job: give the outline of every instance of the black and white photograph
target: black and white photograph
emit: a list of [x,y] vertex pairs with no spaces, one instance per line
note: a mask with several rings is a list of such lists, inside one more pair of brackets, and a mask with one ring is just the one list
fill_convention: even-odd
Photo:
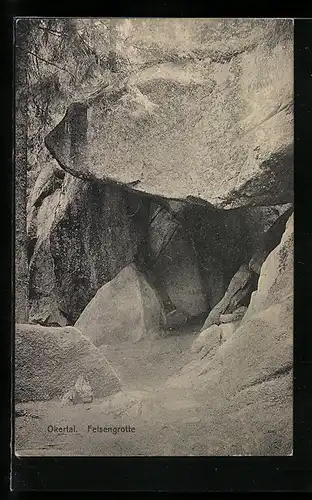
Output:
[[14,335],[14,453],[19,457],[237,457],[293,456],[293,339],[294,83],[294,20],[289,18],[130,18],[22,17],[14,21],[15,172]]

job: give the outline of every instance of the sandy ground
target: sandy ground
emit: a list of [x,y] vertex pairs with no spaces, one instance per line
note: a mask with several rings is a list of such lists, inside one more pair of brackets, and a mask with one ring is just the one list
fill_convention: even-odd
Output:
[[[101,347],[121,381],[121,391],[90,404],[64,405],[60,401],[32,402],[17,405],[15,451],[20,456],[183,456],[288,455],[291,444],[291,373],[283,373],[231,392],[233,381],[231,369],[221,370],[218,362],[214,363],[212,358],[191,352],[190,347],[197,333],[193,331],[153,341],[142,340],[136,344],[130,343]],[[227,341],[219,349],[232,351],[231,341]],[[68,431],[59,430],[67,427]]]
[[[137,343],[124,343],[113,346],[100,346],[121,382],[122,390],[116,394],[89,404],[78,404],[74,406],[65,406],[59,401],[22,403],[16,406],[15,442],[16,453],[21,456],[48,455],[52,456],[65,455],[136,455],[173,454],[174,422],[182,417],[191,424],[197,425],[200,421],[200,417],[196,415],[196,409],[201,405],[176,387],[164,389],[164,385],[170,377],[178,374],[195,356],[190,347],[200,327],[192,331],[175,332],[168,337],[152,341],[144,340]],[[75,427],[75,432],[49,432],[49,426],[66,427]],[[135,427],[135,432],[118,430],[114,435],[113,427],[122,427],[126,426]],[[98,426],[112,428],[106,432],[94,432],[92,428]],[[158,441],[161,449],[157,448]]]

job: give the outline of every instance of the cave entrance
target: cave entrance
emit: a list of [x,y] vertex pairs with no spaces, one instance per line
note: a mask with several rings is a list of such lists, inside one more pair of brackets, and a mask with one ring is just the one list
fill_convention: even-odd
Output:
[[218,210],[199,205],[180,202],[165,202],[161,204],[150,198],[144,198],[136,212],[142,235],[142,242],[135,260],[138,267],[145,275],[148,281],[157,293],[164,309],[166,319],[164,328],[170,330],[193,327],[204,324],[207,317],[223,301],[222,315],[228,315],[228,319],[239,317],[246,311],[253,293],[257,288],[261,266],[267,256],[279,242],[292,209],[291,204],[271,207],[246,207],[230,210]]

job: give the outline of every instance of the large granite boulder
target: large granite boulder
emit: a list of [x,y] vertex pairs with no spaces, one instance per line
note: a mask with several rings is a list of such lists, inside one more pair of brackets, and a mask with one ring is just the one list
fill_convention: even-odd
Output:
[[114,73],[114,78],[105,80],[101,88],[73,101],[64,118],[46,138],[46,147],[63,168],[77,177],[121,183],[130,189],[167,198],[207,203],[216,207],[229,209],[247,205],[262,205],[286,203],[292,201],[293,127],[293,21],[285,19],[132,19],[127,21],[127,39],[123,40],[124,48],[132,58],[129,72]]
[[159,336],[165,319],[162,305],[158,295],[135,265],[131,264],[123,269],[115,278],[100,288],[90,302],[83,311],[75,324],[76,328],[80,330],[97,346],[104,344],[112,345],[130,340],[136,342],[143,338],[153,338]]
[[87,379],[94,397],[98,398],[106,396],[120,390],[120,381],[104,356],[78,329],[68,326],[63,328],[24,324],[17,324],[15,332],[15,401],[20,402],[49,400],[63,397],[82,377]]
[[132,262],[138,248],[140,237],[128,206],[128,195],[117,187],[94,182],[86,182],[67,174],[63,180],[58,179],[52,167],[42,171],[32,192],[28,204],[28,227],[30,259],[30,321],[34,323],[63,326],[75,322],[84,308],[103,284],[111,280],[123,267]]

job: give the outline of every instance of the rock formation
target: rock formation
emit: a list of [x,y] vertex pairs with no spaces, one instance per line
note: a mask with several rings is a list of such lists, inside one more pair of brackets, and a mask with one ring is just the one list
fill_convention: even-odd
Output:
[[73,325],[99,288],[114,278],[118,272],[132,262],[136,263],[160,295],[164,306],[169,312],[176,311],[174,320],[169,319],[168,325],[181,324],[193,317],[203,316],[221,300],[233,274],[243,262],[250,260],[254,248],[261,250],[264,231],[279,217],[279,211],[274,207],[257,207],[234,210],[214,210],[196,205],[185,204],[174,211],[172,205],[160,204],[118,187],[74,178],[52,162],[43,169],[30,193],[28,204],[28,242],[30,265],[30,322],[44,325],[57,326]]
[[115,75],[115,83],[105,82],[95,101],[86,96],[70,106],[64,118],[46,138],[46,146],[63,168],[77,177],[121,183],[130,189],[171,199],[204,202],[215,207],[228,209],[248,205],[273,205],[292,201],[293,124],[293,20],[265,19],[157,20],[137,20],[133,21],[128,41],[136,52],[138,63],[135,73],[125,80]]
[[202,330],[205,330],[214,324],[219,324],[221,315],[232,313],[237,309],[244,305],[244,301],[248,303],[252,290],[252,274],[249,270],[247,265],[243,264],[239,269],[232,279],[226,292],[222,299],[210,312],[203,326]]
[[108,344],[113,344],[126,341],[130,339],[134,342],[147,337],[158,336],[164,324],[164,315],[162,306],[157,294],[147,281],[142,273],[133,264],[126,267],[111,281],[99,289],[95,296],[84,310],[76,322],[75,327],[82,331],[95,345]]
[[[193,246],[192,241],[184,227],[179,223],[178,219],[171,215],[166,209],[161,207],[153,217],[149,230],[150,261],[149,272],[156,276],[156,286],[165,292],[171,304],[171,310],[175,309],[186,318],[196,317],[206,312],[209,306],[207,298],[207,294],[201,274],[201,270],[198,264],[196,251]],[[166,296],[163,301],[166,303]]]
[[83,375],[79,375],[75,384],[74,387],[65,393],[62,399],[63,404],[91,403],[93,400],[93,394],[92,389],[87,379]]
[[[291,313],[293,296],[293,242],[294,236],[293,231],[294,223],[293,214],[286,223],[286,228],[279,245],[274,248],[262,265],[257,290],[253,292],[249,306],[244,319],[248,320],[251,316],[276,304],[286,302],[289,306],[289,310]],[[289,327],[290,333],[293,327]],[[292,318],[289,315],[289,320]]]
[[[17,324],[15,334],[15,402],[40,401],[61,398],[77,383],[77,379],[84,377],[88,380],[93,394],[95,398],[101,398],[118,391],[120,387],[120,381],[102,353],[77,329],[69,326],[62,328]],[[78,384],[78,388],[82,385]]]
[[230,281],[229,285],[222,299],[211,310],[201,330],[205,330],[214,324],[224,323],[234,321],[241,315],[241,311],[249,304],[251,294],[256,287],[262,263],[273,248],[278,244],[290,214],[293,208],[288,206],[277,213],[275,217],[267,220],[266,231],[259,234],[259,227],[256,223],[254,232],[257,236],[253,240],[252,244],[249,249],[254,248],[256,241],[257,245],[257,250],[247,265],[246,260],[248,253],[244,252],[242,257],[243,263]]
[[84,308],[103,284],[110,280],[124,267],[132,262],[137,251],[140,239],[137,228],[134,224],[128,206],[127,196],[120,190],[112,186],[86,182],[68,175],[61,181],[55,174],[55,169],[43,169],[32,191],[28,206],[28,229],[30,256],[30,301],[31,305],[30,320],[34,323],[63,326],[74,323]]
[[[292,376],[293,354],[293,215],[289,220],[279,245],[269,254],[262,267],[257,290],[253,292],[251,301],[239,327],[223,343],[221,330],[224,325],[213,325],[201,333],[195,341],[192,348],[202,359],[197,368],[187,371],[188,382],[181,376],[179,382],[200,391],[201,383],[206,383],[206,397],[212,417],[209,424],[211,436],[221,439],[217,454],[283,455],[292,453]],[[242,440],[241,431],[246,438]]]
[[[292,21],[280,19],[132,19],[123,43],[131,52],[133,70],[119,71],[116,58],[113,70],[105,70],[101,86],[73,97],[64,117],[46,137],[46,145],[54,159],[42,169],[30,191],[27,205],[29,274],[30,325],[17,324],[15,338],[15,396],[18,403],[58,400],[65,412],[73,405],[89,403],[93,412],[117,419],[135,415],[140,430],[124,453],[160,455],[290,455],[292,448],[292,380],[293,242],[293,154]],[[151,355],[146,358],[157,365],[168,352],[174,367],[162,378],[160,388],[144,366],[153,384],[146,390],[120,378],[118,368],[130,366],[136,382],[141,377],[138,350],[142,345]],[[109,454],[121,454],[115,442],[109,442]],[[116,355],[117,368],[106,360]],[[176,342],[174,354],[169,350],[170,342]],[[172,361],[179,352],[179,366]],[[96,445],[97,452],[103,452],[103,445]],[[160,350],[150,348],[159,342]],[[93,401],[102,398],[98,407]]]

